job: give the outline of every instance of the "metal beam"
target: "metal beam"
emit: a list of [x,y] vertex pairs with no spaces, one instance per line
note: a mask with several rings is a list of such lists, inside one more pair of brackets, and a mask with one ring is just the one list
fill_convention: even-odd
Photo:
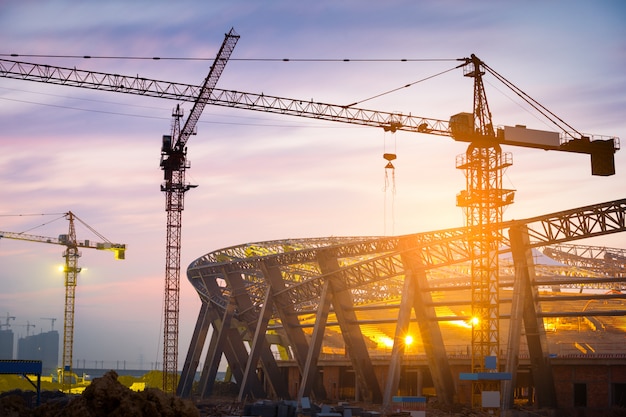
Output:
[[401,370],[406,343],[405,344],[411,318],[411,313],[414,303],[413,301],[415,296],[417,285],[410,270],[405,277],[403,285],[401,302],[399,308],[396,326],[391,354],[383,397],[383,410],[386,415],[392,412],[392,404],[393,396],[397,395],[401,374]]
[[[402,257],[407,269],[407,278],[415,281],[414,285],[415,289],[412,295],[413,307],[418,324],[433,381],[439,402],[446,404],[452,404],[456,395],[455,385],[438,321],[433,320],[436,316],[436,312],[433,306],[432,297],[430,292],[421,291],[421,288],[428,285],[425,271],[421,266],[421,259],[418,255],[421,250],[414,250],[404,253]],[[403,246],[414,247],[413,241],[409,238],[403,242]]]
[[[510,338],[513,342],[513,347],[519,348],[519,340],[515,341],[521,333],[519,327],[519,315],[513,320],[515,314],[521,314],[523,320],[530,357],[531,367],[531,372],[535,386],[538,405],[542,407],[552,408],[556,407],[556,396],[553,375],[549,355],[548,345],[539,302],[537,301],[538,291],[532,284],[535,277],[533,258],[530,246],[530,240],[527,227],[521,226],[509,228],[509,234],[518,284],[514,296],[515,309],[511,313],[514,326],[510,328]],[[516,363],[518,352],[510,351],[512,363],[506,365],[511,367],[510,371],[513,375],[517,369]],[[504,394],[508,397],[508,406],[512,406],[511,399],[514,385],[510,385],[509,392]]]
[[210,350],[208,351],[206,360],[205,362],[207,371],[202,389],[202,397],[204,398],[212,393],[212,389],[217,373],[222,354],[224,352],[228,334],[235,309],[235,304],[233,299],[228,305],[219,323],[217,323],[217,320],[213,321],[214,329],[216,336]]
[[302,398],[310,396],[313,387],[317,381],[315,380],[319,374],[317,363],[321,350],[322,344],[331,303],[331,294],[329,290],[330,285],[328,280],[326,280],[321,293],[310,345],[308,350],[304,367],[302,373],[302,379],[297,398],[300,405]]
[[[309,347],[306,336],[303,331],[299,326],[299,322],[294,310],[292,302],[286,297],[285,286],[279,267],[272,258],[260,262],[260,268],[265,279],[271,287],[274,305],[284,327],[285,333],[292,349],[301,374],[302,376],[306,365],[306,358]],[[319,384],[314,384],[313,391],[316,398],[323,399],[326,397],[323,385]],[[321,382],[321,376],[315,377]]]
[[203,301],[201,305],[200,309],[190,344],[190,347],[187,354],[177,389],[177,395],[183,398],[187,398],[190,396],[193,383],[207,335],[210,325],[210,321],[208,312],[209,308],[208,303]]
[[262,356],[263,367],[268,375],[268,379],[274,390],[277,397],[288,399],[289,395],[287,387],[281,377],[280,372],[266,340],[266,332],[268,324],[272,314],[273,304],[271,300],[271,292],[268,286],[266,294],[265,300],[261,309],[254,333],[253,339],[250,346],[250,351],[243,378],[240,384],[240,388],[238,398],[240,402],[245,401],[247,395],[251,394],[250,386],[254,384],[258,385],[260,390],[263,390],[262,382],[256,376],[257,364]]
[[330,290],[332,294],[332,301],[342,334],[346,348],[356,376],[359,393],[365,402],[382,403],[382,395],[365,342],[353,306],[352,295],[349,289],[342,280],[335,278],[334,272],[340,269],[336,254],[327,249],[320,253],[319,260],[320,268],[323,274],[327,275],[330,282]]
[[288,390],[281,376],[278,366],[265,337],[265,332],[273,311],[273,305],[269,291],[263,280],[259,280],[255,285],[265,287],[265,296],[261,311],[253,302],[247,289],[248,284],[254,283],[245,283],[240,273],[231,271],[225,266],[224,274],[231,290],[239,312],[250,311],[247,315],[240,314],[240,320],[247,319],[244,323],[249,334],[254,336],[245,369],[251,371],[247,375],[244,371],[244,379],[236,381],[240,384],[240,396],[251,394],[249,391],[251,384],[256,383],[255,392],[264,392],[261,381],[251,379],[256,375],[256,369],[259,359],[277,395],[282,398],[288,398]]

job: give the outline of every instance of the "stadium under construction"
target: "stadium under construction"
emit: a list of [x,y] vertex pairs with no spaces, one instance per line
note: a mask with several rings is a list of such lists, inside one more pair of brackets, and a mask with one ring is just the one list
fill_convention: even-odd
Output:
[[202,302],[178,387],[178,395],[190,397],[195,373],[201,371],[200,384],[194,394],[207,398],[212,392],[215,376],[224,357],[242,400],[265,398],[325,401],[357,401],[381,405],[387,411],[396,395],[435,397],[437,402],[473,404],[476,382],[486,381],[482,394],[494,393],[505,411],[520,402],[540,408],[574,409],[580,407],[600,413],[614,406],[626,406],[626,354],[622,348],[626,330],[625,308],[626,250],[574,244],[570,242],[626,231],[626,198],[545,215],[493,225],[489,233],[500,235],[505,245],[499,247],[498,303],[499,353],[490,366],[479,369],[471,360],[476,311],[472,311],[470,263],[478,255],[468,243],[475,229],[466,227],[393,237],[338,237],[284,240],[244,244],[214,251],[196,259],[186,272]]

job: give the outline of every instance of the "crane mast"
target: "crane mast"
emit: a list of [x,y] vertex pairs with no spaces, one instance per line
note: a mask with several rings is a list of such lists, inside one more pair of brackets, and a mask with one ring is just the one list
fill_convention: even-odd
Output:
[[185,179],[185,172],[190,166],[187,156],[187,149],[186,144],[190,136],[195,133],[196,125],[213,89],[222,73],[239,38],[232,28],[226,35],[222,45],[198,95],[195,100],[190,115],[181,129],[182,110],[178,104],[173,112],[171,135],[163,137],[160,166],[164,173],[164,181],[160,188],[165,194],[166,203],[165,208],[167,214],[164,304],[163,374],[163,390],[167,392],[175,392],[177,387],[179,316],[180,273],[182,214],[184,208],[184,196],[187,191],[195,186],[187,183]]
[[[513,190],[503,190],[502,180],[505,169],[512,164],[511,153],[502,152],[500,145],[497,141],[482,79],[484,73],[479,59],[473,54],[465,68],[464,75],[474,79],[474,107],[470,123],[473,127],[472,140],[465,154],[457,156],[457,168],[465,170],[466,188],[457,197],[457,205],[464,209],[466,226],[472,227],[473,231],[468,243],[473,255],[471,262],[471,298],[472,304],[471,367],[473,373],[497,372],[499,355],[499,298],[498,283],[499,261],[498,252],[503,239],[500,231],[493,232],[493,225],[503,222],[503,207],[513,202]],[[472,382],[472,406],[479,409],[482,404],[482,395],[484,391],[500,392],[500,381],[492,379],[479,379]]]
[[[69,222],[68,233],[60,235],[56,238],[11,232],[0,231],[0,238],[4,238],[52,244],[62,245],[66,247],[63,255],[65,262],[63,269],[65,281],[65,292],[64,325],[62,355],[62,362],[60,380],[64,391],[71,387],[72,375],[75,308],[76,288],[78,280],[78,274],[82,271],[77,262],[81,255],[80,248],[114,251],[115,259],[125,259],[125,244],[118,244],[107,241],[103,242],[78,241],[76,237],[75,221],[77,217],[70,211],[64,215]],[[97,234],[93,229],[86,225],[91,230]]]
[[81,255],[78,249],[73,213],[68,212],[69,229],[66,244],[66,249],[64,253],[65,263],[64,269],[65,275],[65,299],[64,322],[63,350],[62,369],[62,383],[63,387],[71,385],[71,375],[73,358],[74,320],[75,314],[75,294],[78,276],[81,269],[78,266],[78,259]]

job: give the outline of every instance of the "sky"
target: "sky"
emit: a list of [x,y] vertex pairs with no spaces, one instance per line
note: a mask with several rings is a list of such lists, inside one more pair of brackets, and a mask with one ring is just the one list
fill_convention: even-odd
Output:
[[[362,108],[448,120],[451,115],[472,110],[473,84],[454,60],[474,55],[580,132],[626,138],[626,5],[621,1],[411,1],[214,1],[0,1],[0,58],[200,85],[231,26],[241,37],[216,87],[342,105],[358,102]],[[162,360],[162,314],[165,261],[166,212],[159,167],[161,136],[169,133],[174,101],[0,78],[0,230],[56,237],[67,232],[68,224],[59,214],[70,211],[109,240],[127,245],[126,261],[116,261],[111,253],[84,249],[78,264],[83,267],[76,292],[74,361],[108,367],[125,360],[128,368],[154,369]],[[467,144],[446,137],[404,132],[392,134],[376,128],[207,105],[188,144],[188,181],[199,186],[186,194],[182,229],[179,362],[183,362],[201,302],[184,274],[188,264],[213,250],[249,242],[305,237],[398,235],[462,226],[465,218],[454,197],[465,187],[464,172],[455,168],[456,156],[465,153]],[[516,190],[515,203],[505,209],[504,220],[517,219],[623,198],[626,188],[626,150],[615,153],[616,176],[591,177],[589,156],[505,146],[514,162],[504,175],[504,187]],[[62,246],[0,239],[0,324],[12,315],[11,327],[18,337],[51,330],[52,320],[62,336],[64,296]],[[489,74],[484,84],[494,124],[556,130]],[[577,243],[626,248],[626,239],[620,234]],[[78,224],[76,238],[100,241],[90,230]],[[386,170],[383,153],[396,153],[395,170]],[[155,57],[188,59],[130,59]]]

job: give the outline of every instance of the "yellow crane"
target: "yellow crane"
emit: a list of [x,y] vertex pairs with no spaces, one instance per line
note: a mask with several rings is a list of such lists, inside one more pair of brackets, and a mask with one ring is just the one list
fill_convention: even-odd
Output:
[[[22,233],[0,231],[0,238],[4,238],[27,241],[61,245],[66,247],[63,256],[65,260],[64,270],[65,278],[65,301],[63,347],[63,357],[60,378],[64,392],[71,384],[73,353],[74,322],[75,310],[75,291],[79,274],[81,269],[78,265],[78,259],[81,255],[80,249],[92,249],[113,251],[116,259],[121,260],[125,259],[126,245],[110,242],[70,211],[64,214],[69,222],[69,229],[67,234],[61,234],[57,238],[33,235]],[[93,242],[89,240],[78,241],[76,238],[75,221],[76,219],[105,242]]]

